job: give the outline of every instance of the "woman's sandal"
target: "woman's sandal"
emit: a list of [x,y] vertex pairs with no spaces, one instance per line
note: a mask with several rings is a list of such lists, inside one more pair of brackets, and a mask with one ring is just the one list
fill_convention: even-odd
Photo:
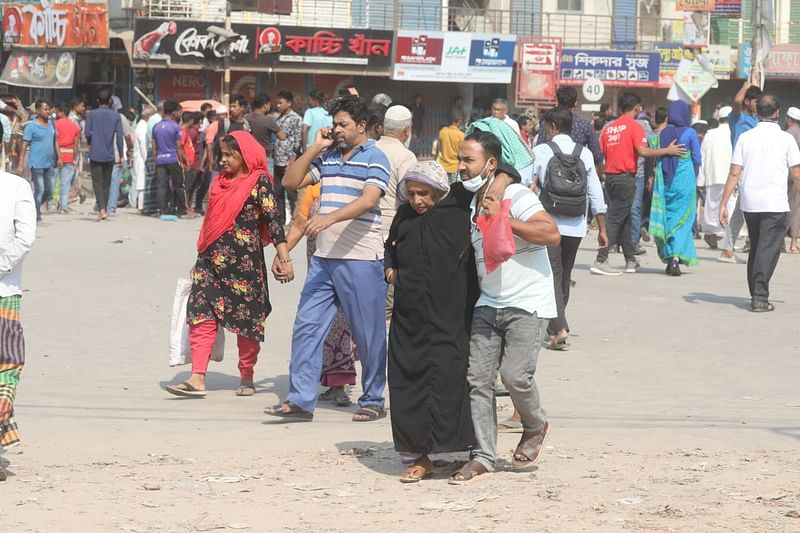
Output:
[[338,407],[346,407],[351,406],[352,402],[347,391],[348,390],[339,390],[335,396],[333,400],[333,404]]
[[240,386],[236,389],[235,394],[238,397],[248,397],[256,395],[256,390],[253,384],[240,384]]
[[549,422],[545,422],[544,428],[537,432],[524,432],[514,454],[512,463],[515,468],[520,469],[527,469],[532,468],[539,459],[543,450],[546,437],[548,436],[550,427]]
[[425,457],[426,458],[421,458],[401,474],[399,479],[401,483],[415,483],[430,476],[433,466],[429,458]]
[[474,459],[472,459],[451,475],[448,483],[452,485],[465,485],[470,483],[489,472],[487,468],[481,463]]
[[333,401],[336,397],[338,391],[334,387],[330,387],[325,391],[318,396],[318,401]]
[[[265,414],[282,418],[288,418],[295,419],[298,421],[311,421],[313,418],[313,413],[304,410],[291,402],[286,402],[269,407],[264,410]],[[284,406],[288,408],[288,412],[284,410]]]
[[166,391],[176,396],[190,398],[206,398],[206,391],[197,389],[187,382],[183,382],[177,385],[170,385],[164,388]]
[[374,421],[386,417],[386,411],[378,405],[367,405],[358,409],[358,410],[353,416],[352,421],[357,422],[367,422]]

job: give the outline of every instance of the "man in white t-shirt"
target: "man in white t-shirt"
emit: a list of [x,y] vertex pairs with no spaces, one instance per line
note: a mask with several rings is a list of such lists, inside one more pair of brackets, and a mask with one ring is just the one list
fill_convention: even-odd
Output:
[[[474,311],[471,328],[470,357],[468,376],[472,415],[476,444],[469,461],[451,477],[450,484],[464,484],[495,469],[497,432],[494,388],[498,369],[521,418],[523,435],[514,455],[514,467],[523,469],[530,468],[539,458],[549,426],[540,402],[538,390],[534,378],[538,354],[548,319],[557,316],[552,275],[546,247],[558,245],[560,238],[557,226],[532,191],[519,183],[519,174],[512,168],[500,164],[502,148],[498,139],[492,133],[476,131],[460,144],[458,171],[465,189],[476,193],[472,203],[473,219],[471,234],[481,292]],[[483,237],[474,222],[476,215],[498,216],[505,201],[510,203],[509,222],[516,246],[515,254],[489,273],[485,262]],[[488,192],[494,180],[504,174],[512,178],[513,183],[506,188],[502,199]]]
[[722,198],[720,213],[720,223],[725,227],[729,221],[728,201],[738,184],[740,189],[740,207],[744,215],[750,239],[750,248],[747,265],[748,283],[751,296],[751,311],[756,312],[774,311],[774,307],[769,301],[769,283],[777,265],[786,233],[789,208],[787,176],[791,176],[796,185],[800,187],[800,149],[791,134],[782,131],[778,122],[780,106],[774,95],[765,94],[758,97],[757,112],[760,121],[756,127],[741,134],[734,148],[730,171]]
[[491,115],[503,121],[515,131],[519,136],[521,134],[518,122],[512,118],[508,116],[508,101],[503,98],[498,98],[493,101],[491,109]]

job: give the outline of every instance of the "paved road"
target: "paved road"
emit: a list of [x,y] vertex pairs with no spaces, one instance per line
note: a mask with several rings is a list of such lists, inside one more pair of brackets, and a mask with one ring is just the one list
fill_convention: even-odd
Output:
[[[568,353],[542,352],[537,376],[553,430],[543,461],[534,475],[504,472],[473,486],[453,489],[446,484],[449,463],[433,479],[409,488],[394,479],[401,469],[392,453],[390,423],[352,424],[349,411],[322,406],[312,424],[272,425],[260,412],[286,394],[290,332],[304,271],[304,249],[295,251],[296,283],[270,286],[274,308],[256,372],[257,396],[236,399],[231,391],[238,383],[234,338],[228,338],[226,361],[211,367],[209,397],[203,401],[174,400],[162,391],[163,385],[187,377],[187,369],[166,366],[170,312],[176,279],[192,267],[199,220],[167,223],[126,213],[107,223],[94,223],[91,214],[47,217],[25,266],[23,316],[29,354],[16,406],[25,443],[2,457],[14,475],[2,489],[4,523],[13,531],[205,531],[215,529],[262,531],[390,531],[437,527],[509,532],[523,527],[546,531],[686,530],[800,531],[800,519],[790,517],[799,507],[800,468],[796,463],[800,424],[798,333],[800,256],[783,256],[772,286],[777,312],[761,315],[749,314],[744,267],[718,263],[713,252],[701,248],[701,264],[680,278],[666,278],[651,246],[639,274],[610,278],[590,276],[591,243],[580,253],[569,314],[574,336]],[[517,437],[504,434],[498,447],[508,455]]]

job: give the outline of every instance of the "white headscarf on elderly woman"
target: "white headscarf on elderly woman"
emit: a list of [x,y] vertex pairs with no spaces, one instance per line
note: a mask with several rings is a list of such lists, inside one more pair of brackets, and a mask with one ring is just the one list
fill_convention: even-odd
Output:
[[407,195],[406,182],[411,181],[431,186],[435,190],[441,192],[438,202],[448,195],[450,189],[448,176],[442,165],[435,161],[423,161],[413,164],[402,178],[398,184],[397,191],[398,198],[403,202],[407,200]]

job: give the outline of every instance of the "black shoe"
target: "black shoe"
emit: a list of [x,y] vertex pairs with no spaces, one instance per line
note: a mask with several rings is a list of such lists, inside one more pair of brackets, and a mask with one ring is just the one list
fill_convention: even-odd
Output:
[[753,300],[751,304],[751,311],[757,313],[769,312],[774,311],[775,308],[774,305],[766,301],[759,301]]
[[680,265],[679,260],[675,258],[673,258],[667,267],[666,272],[667,275],[676,277],[682,275],[679,265]]

